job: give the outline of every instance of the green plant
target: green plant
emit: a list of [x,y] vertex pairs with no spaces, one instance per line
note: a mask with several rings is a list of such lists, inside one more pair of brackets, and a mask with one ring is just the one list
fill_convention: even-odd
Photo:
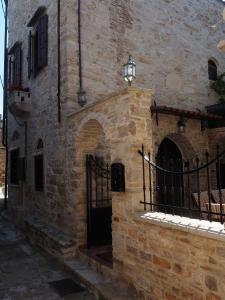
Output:
[[219,99],[219,103],[224,103],[225,101],[225,72],[221,74],[217,79],[217,80],[211,83],[210,86],[219,96],[222,96]]

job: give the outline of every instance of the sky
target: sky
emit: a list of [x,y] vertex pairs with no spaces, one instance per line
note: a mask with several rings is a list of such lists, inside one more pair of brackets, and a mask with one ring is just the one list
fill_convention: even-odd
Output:
[[[2,7],[0,4],[0,73],[2,78],[3,78],[4,62],[4,16]],[[0,114],[2,114],[3,110],[3,89],[0,81]]]

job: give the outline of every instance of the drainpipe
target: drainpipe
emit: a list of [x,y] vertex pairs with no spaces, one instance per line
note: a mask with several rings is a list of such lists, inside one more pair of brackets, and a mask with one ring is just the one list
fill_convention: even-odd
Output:
[[84,90],[83,89],[83,82],[82,65],[82,53],[81,36],[81,0],[78,0],[78,37],[79,55],[79,90],[77,94],[78,96],[78,103],[80,106],[84,106],[87,102],[86,98],[86,94]]
[[6,153],[5,168],[5,185],[4,204],[4,208],[7,209],[7,196],[8,190],[7,192],[8,180],[8,94],[7,90],[8,82],[8,53],[7,44],[8,34],[7,30],[8,24],[8,0],[5,0],[5,27],[4,48],[4,81],[3,102],[3,119],[2,138],[2,142],[3,146],[5,146]]
[[60,35],[61,19],[60,21],[61,13],[61,2],[62,1],[58,0],[58,4],[57,21],[57,34],[58,52],[58,90],[57,94],[58,102],[58,123],[61,123],[61,44]]

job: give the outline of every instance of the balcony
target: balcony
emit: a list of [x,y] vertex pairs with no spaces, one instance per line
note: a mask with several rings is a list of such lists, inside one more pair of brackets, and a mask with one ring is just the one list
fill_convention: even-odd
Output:
[[18,88],[14,87],[16,88],[10,88],[9,95],[8,107],[10,112],[16,117],[18,117],[25,120],[28,119],[31,113],[31,94],[29,90],[30,89],[24,89]]

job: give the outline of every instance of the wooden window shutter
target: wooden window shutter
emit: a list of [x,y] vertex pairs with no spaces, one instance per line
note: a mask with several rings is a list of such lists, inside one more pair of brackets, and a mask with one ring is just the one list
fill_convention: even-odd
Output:
[[12,63],[12,59],[11,55],[9,59],[8,72],[8,87],[10,88],[12,84],[12,67],[13,61]]
[[31,75],[33,71],[33,38],[31,30],[29,33],[28,42],[28,59],[27,57],[28,63],[28,79],[32,78],[31,77]]
[[21,47],[17,47],[15,50],[14,55],[14,67],[13,82],[14,86],[19,87],[21,87],[22,83],[22,51]]
[[48,15],[45,15],[40,18],[37,27],[37,32],[36,30],[37,37],[36,35],[37,41],[37,70],[39,70],[46,66],[48,63]]

